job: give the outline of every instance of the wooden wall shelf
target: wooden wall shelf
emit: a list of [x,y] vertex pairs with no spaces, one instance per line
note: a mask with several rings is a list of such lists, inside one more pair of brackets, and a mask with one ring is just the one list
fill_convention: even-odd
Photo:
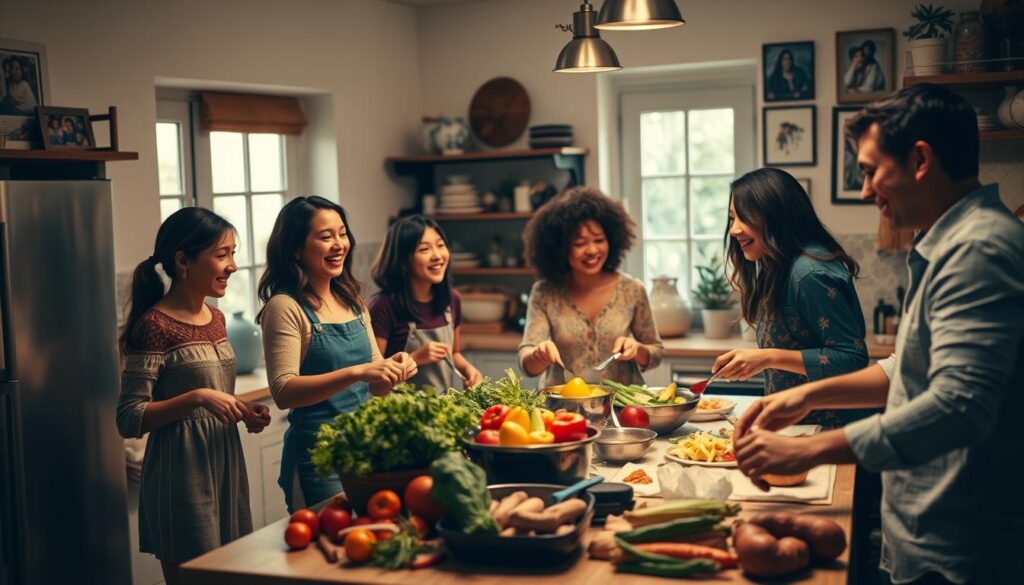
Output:
[[530,268],[492,268],[482,267],[480,268],[451,268],[449,272],[453,275],[474,276],[534,276],[534,271]]
[[26,150],[0,149],[0,163],[7,161],[80,162],[84,161],[93,162],[109,162],[135,160],[139,158],[138,153],[134,152],[101,150]]
[[988,87],[999,87],[1019,83],[1024,83],[1024,70],[1009,71],[936,75],[926,76],[906,76],[903,82],[905,87],[918,84],[929,83],[957,89],[980,89]]
[[508,160],[530,158],[543,158],[556,155],[569,156],[585,156],[589,153],[589,149],[581,147],[568,147],[565,148],[531,149],[523,150],[495,150],[475,152],[469,152],[457,155],[433,155],[399,156],[386,158],[387,162],[392,164],[425,163],[433,164],[444,163],[457,163],[470,161],[491,160]]
[[0,149],[0,179],[11,180],[101,180],[106,178],[106,163],[113,162],[138,160],[139,156],[137,152],[128,152],[105,149],[85,150],[26,150]]
[[427,216],[431,219],[439,223],[445,222],[468,221],[516,220],[528,219],[533,216],[533,212],[497,212],[493,213],[465,214],[438,214]]
[[1024,128],[1018,129],[1005,129],[979,132],[979,137],[982,141],[1024,138]]

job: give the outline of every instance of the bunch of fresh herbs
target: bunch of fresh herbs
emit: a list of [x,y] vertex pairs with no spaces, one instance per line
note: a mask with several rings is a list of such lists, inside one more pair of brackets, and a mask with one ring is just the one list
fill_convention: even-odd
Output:
[[518,377],[512,369],[507,369],[505,378],[495,380],[486,378],[475,386],[462,391],[450,389],[446,395],[455,404],[465,408],[478,420],[485,410],[496,404],[502,404],[510,407],[521,406],[529,413],[533,407],[543,407],[545,403],[544,396],[532,389],[524,389],[521,385],[522,379]]
[[387,396],[374,398],[355,411],[338,415],[331,423],[321,425],[310,455],[319,475],[326,476],[334,472],[364,476],[369,473],[408,470],[426,468],[436,459],[446,452],[460,450],[459,441],[466,431],[477,423],[479,417],[445,396],[439,396],[433,391],[415,390],[406,386],[397,388]]

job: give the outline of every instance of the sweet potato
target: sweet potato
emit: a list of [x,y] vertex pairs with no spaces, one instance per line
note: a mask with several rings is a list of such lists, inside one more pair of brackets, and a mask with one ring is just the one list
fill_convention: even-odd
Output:
[[539,512],[517,509],[510,515],[507,525],[519,528],[536,531],[540,533],[553,533],[560,525],[573,522],[586,511],[587,504],[579,499],[575,498],[547,508]]
[[504,528],[507,524],[510,514],[519,504],[528,499],[528,494],[524,491],[516,491],[502,499],[492,515],[500,527]]
[[738,521],[734,526],[733,542],[740,565],[747,574],[760,577],[775,577],[795,572],[807,566],[809,562],[809,552],[807,544],[800,539],[788,536],[777,538],[764,528],[749,522]]
[[846,539],[842,528],[832,520],[810,514],[799,515],[785,512],[756,513],[747,520],[751,523],[761,526],[777,538],[791,536],[807,542],[812,558],[821,561],[830,561],[836,559],[846,548]]

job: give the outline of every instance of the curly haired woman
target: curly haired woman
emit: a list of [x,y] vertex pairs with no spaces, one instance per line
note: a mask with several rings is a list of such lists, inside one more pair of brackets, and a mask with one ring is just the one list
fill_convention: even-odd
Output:
[[601,373],[603,377],[627,384],[642,383],[641,371],[656,367],[661,361],[663,348],[655,327],[647,294],[641,282],[617,270],[635,238],[635,223],[622,206],[593,188],[575,188],[564,193],[542,207],[527,225],[524,240],[527,258],[540,278],[531,291],[524,336],[518,350],[521,368],[530,376],[541,375],[540,387],[565,382],[566,371],[582,374],[612,353],[621,352],[621,356]]

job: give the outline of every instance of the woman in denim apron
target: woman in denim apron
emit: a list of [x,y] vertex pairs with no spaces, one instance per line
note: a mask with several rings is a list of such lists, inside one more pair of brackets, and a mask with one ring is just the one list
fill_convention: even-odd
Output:
[[448,276],[449,251],[447,239],[437,223],[423,216],[413,215],[401,219],[392,224],[372,269],[373,279],[382,291],[370,301],[370,314],[377,345],[382,353],[387,356],[404,352],[410,354],[418,367],[418,374],[408,381],[419,386],[430,386],[441,392],[452,387],[457,375],[467,387],[482,381],[482,374],[468,362],[459,350],[459,325],[461,321],[461,300],[451,286]]
[[265,305],[258,318],[263,327],[268,379],[273,397],[280,408],[289,410],[289,428],[285,434],[279,483],[284,492],[289,512],[318,503],[343,490],[337,476],[319,478],[308,455],[320,426],[340,414],[354,411],[373,394],[386,394],[392,386],[416,374],[415,362],[404,352],[383,360],[373,340],[359,286],[351,272],[351,258],[355,246],[343,208],[325,199],[315,196],[298,198],[288,203],[278,216],[267,247],[267,267],[258,288]]

